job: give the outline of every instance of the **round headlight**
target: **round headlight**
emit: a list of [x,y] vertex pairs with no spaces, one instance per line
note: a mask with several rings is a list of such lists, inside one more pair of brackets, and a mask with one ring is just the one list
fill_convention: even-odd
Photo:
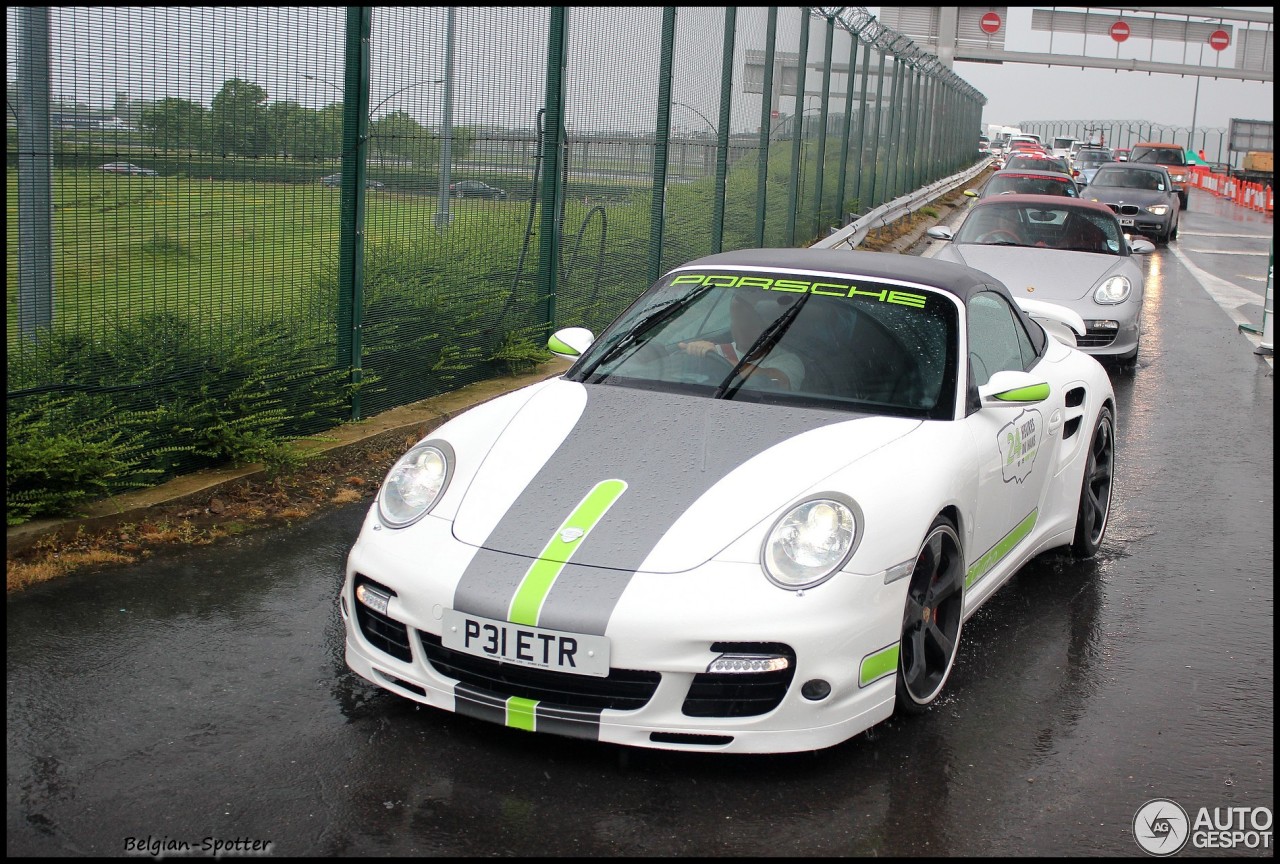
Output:
[[1131,283],[1125,276],[1112,276],[1097,288],[1094,295],[1094,301],[1099,304],[1112,305],[1121,303],[1129,298],[1131,290]]
[[443,442],[430,442],[416,446],[399,459],[388,473],[377,498],[379,517],[384,524],[393,528],[406,527],[419,519],[429,511],[444,493],[451,475],[452,449]]
[[829,497],[819,497],[800,503],[782,516],[768,534],[762,552],[762,565],[768,578],[781,587],[789,589],[807,588],[826,580],[846,562],[854,549],[859,535],[856,506],[853,502]]

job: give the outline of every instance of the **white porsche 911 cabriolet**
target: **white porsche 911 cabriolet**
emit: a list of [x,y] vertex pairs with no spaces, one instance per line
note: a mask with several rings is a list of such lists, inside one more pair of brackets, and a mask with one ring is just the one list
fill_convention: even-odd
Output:
[[953,263],[886,253],[759,248],[713,255],[678,267],[658,280],[597,337],[581,327],[556,331],[550,350],[575,361],[566,373],[499,397],[445,422],[391,467],[349,556],[341,600],[349,668],[380,687],[420,703],[521,729],[652,748],[747,753],[814,750],[842,742],[899,711],[922,712],[938,699],[952,669],[964,621],[1031,557],[1057,546],[1090,558],[1102,542],[1111,503],[1117,409],[1110,378],[1096,360],[1071,346],[1085,323],[1070,309],[1018,300],[986,273]]

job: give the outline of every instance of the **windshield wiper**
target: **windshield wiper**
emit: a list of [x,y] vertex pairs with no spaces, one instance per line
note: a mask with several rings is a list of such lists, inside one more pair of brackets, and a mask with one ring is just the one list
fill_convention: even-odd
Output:
[[617,342],[606,350],[588,367],[579,373],[580,379],[586,379],[602,365],[620,356],[622,352],[636,343],[646,333],[681,310],[688,303],[709,290],[710,286],[703,285],[684,296],[667,301],[654,307],[642,318]]
[[751,345],[710,398],[732,398],[745,381],[747,376],[742,376],[736,383],[732,383],[746,365],[768,354],[781,338],[783,334],[797,316],[801,308],[811,295],[806,292],[790,307],[763,331]]

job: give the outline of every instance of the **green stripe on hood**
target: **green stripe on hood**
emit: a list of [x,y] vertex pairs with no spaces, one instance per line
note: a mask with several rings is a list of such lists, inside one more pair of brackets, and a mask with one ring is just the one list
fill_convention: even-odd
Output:
[[542,605],[555,580],[586,536],[625,491],[628,485],[622,480],[611,479],[602,481],[591,490],[556,531],[539,556],[528,569],[513,598],[508,616],[509,622],[531,626],[537,626]]

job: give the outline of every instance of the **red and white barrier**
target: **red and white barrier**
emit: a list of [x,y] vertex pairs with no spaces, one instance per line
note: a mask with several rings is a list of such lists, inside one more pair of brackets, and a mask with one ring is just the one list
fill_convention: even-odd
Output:
[[1232,199],[1238,205],[1260,212],[1274,213],[1274,192],[1272,186],[1244,181],[1226,175],[1213,173],[1207,167],[1193,166],[1191,176],[1191,185],[1209,192],[1215,196]]

